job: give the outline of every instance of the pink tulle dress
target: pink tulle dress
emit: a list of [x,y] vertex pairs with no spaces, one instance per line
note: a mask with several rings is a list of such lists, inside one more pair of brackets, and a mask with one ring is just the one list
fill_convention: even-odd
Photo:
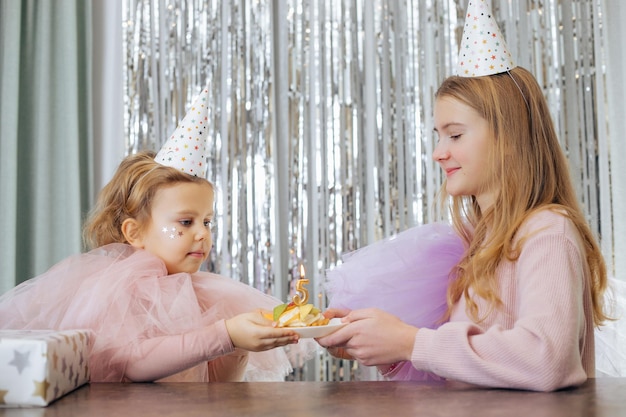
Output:
[[[441,321],[446,309],[446,290],[451,279],[451,271],[463,254],[464,246],[460,238],[449,225],[442,223],[433,223],[412,228],[386,239],[381,240],[346,255],[343,259],[343,263],[328,271],[325,284],[330,307],[355,309],[375,307],[390,313],[417,327],[436,328],[441,325]],[[408,366],[404,366],[393,376],[394,380],[435,380],[441,378]]]
[[[150,354],[138,344],[148,339],[165,340],[173,346],[175,353],[185,343],[184,334],[219,325],[221,320],[261,308],[269,310],[282,302],[238,281],[207,272],[168,274],[162,260],[147,252],[124,244],[110,244],[86,253],[70,257],[59,263],[43,274],[19,285],[0,297],[0,329],[91,329],[96,337],[90,357],[91,381],[125,381],[125,372],[131,360],[138,360],[137,355]],[[315,344],[302,339],[299,344],[258,353],[238,354],[244,360],[245,380],[282,380],[292,369],[294,358],[305,360],[314,352]],[[167,377],[171,381],[210,381],[210,365],[194,363],[190,368]],[[210,361],[225,361],[223,366],[229,366],[228,361],[239,361],[234,354],[218,356]]]

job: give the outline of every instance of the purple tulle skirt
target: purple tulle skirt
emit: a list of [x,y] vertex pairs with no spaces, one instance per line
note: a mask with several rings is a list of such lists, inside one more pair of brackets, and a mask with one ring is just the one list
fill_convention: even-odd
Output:
[[[390,313],[417,327],[436,328],[442,324],[441,320],[446,310],[446,290],[454,276],[450,273],[464,252],[464,246],[460,238],[449,225],[442,223],[433,223],[412,228],[392,237],[379,241],[346,255],[343,259],[343,263],[327,272],[326,292],[329,298],[329,307],[355,309],[375,307]],[[417,370],[408,364],[403,364],[391,379],[398,380],[415,380],[438,379],[432,375]]]

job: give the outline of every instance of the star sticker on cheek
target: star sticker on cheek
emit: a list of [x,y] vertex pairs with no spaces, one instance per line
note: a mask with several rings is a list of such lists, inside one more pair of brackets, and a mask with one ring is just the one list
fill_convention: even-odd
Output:
[[174,239],[177,236],[182,236],[183,232],[177,231],[176,227],[167,228],[169,227],[163,227],[162,229],[162,233],[166,234],[170,239]]

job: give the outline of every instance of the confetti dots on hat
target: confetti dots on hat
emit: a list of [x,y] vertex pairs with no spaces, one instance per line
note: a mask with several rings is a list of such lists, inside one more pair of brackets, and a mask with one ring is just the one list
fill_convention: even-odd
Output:
[[516,67],[507,45],[497,24],[491,12],[488,2],[484,0],[469,0],[457,67],[457,75],[464,77],[475,77],[502,73]]
[[208,98],[208,89],[204,89],[197,99],[194,101],[188,112],[179,124],[174,132],[163,146],[154,159],[162,165],[173,167],[191,175],[202,177],[206,177],[207,149]]

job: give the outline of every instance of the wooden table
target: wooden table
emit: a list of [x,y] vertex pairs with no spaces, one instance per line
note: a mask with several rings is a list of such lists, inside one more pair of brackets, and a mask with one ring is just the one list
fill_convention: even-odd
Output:
[[581,387],[549,393],[477,388],[457,383],[391,382],[378,381],[358,382],[252,382],[231,383],[107,384],[103,383],[86,385],[58,400],[45,408],[15,409],[0,409],[0,416],[22,417],[45,416],[81,416],[100,417],[127,416],[131,417],[154,416],[188,417],[199,416],[248,416],[261,417],[346,416],[350,417],[391,416],[436,416],[561,417],[626,416],[626,378],[602,378],[588,381]]

